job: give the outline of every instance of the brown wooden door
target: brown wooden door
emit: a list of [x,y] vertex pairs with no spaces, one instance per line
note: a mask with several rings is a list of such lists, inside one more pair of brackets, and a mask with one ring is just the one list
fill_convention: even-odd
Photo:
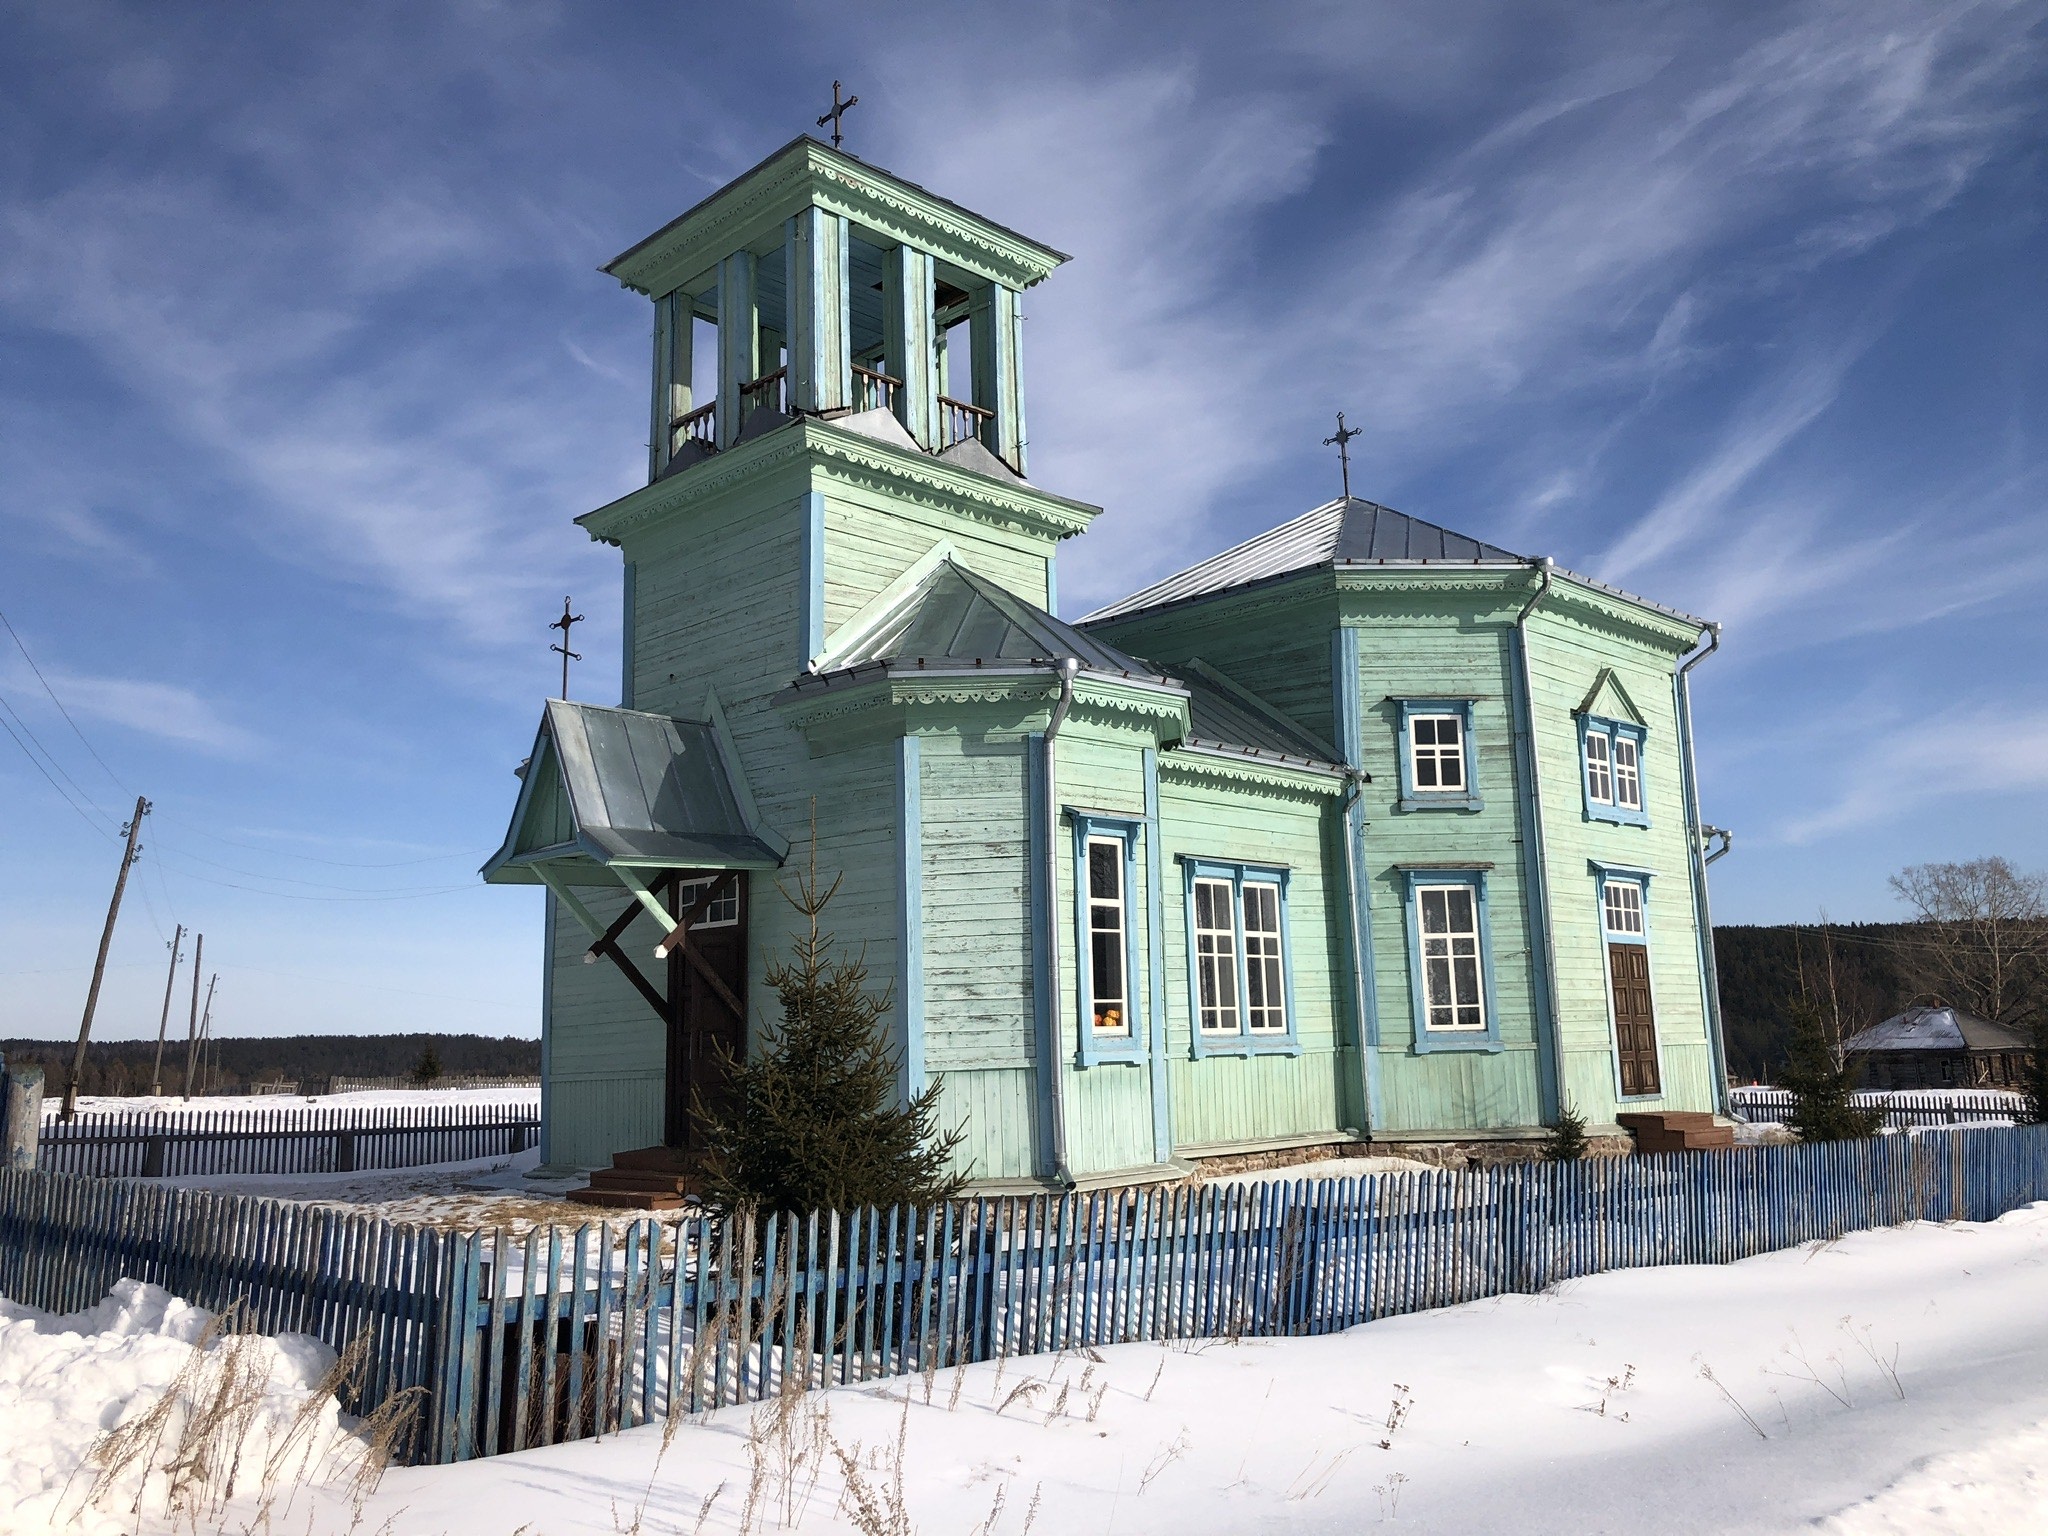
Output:
[[[664,1141],[672,1147],[697,1147],[701,1142],[692,1110],[698,1098],[709,1108],[724,1109],[730,1106],[731,1094],[725,1060],[744,1058],[746,1043],[745,1021],[678,948],[670,957],[669,993],[676,1012],[669,1029]],[[747,876],[743,871],[734,876],[737,893],[737,921],[719,925],[701,923],[690,930],[689,944],[744,1007],[747,997]],[[669,886],[669,899],[676,902],[685,874]]]
[[1608,954],[1622,1095],[1628,1097],[1656,1095],[1661,1092],[1657,1045],[1646,947],[1640,944],[1609,943]]

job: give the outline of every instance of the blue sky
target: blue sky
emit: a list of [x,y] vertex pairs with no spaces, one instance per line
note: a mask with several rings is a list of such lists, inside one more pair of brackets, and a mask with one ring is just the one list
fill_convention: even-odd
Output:
[[1353,484],[1373,499],[1725,621],[1725,650],[1696,672],[1706,816],[1738,832],[1714,885],[1722,921],[1894,917],[1884,876],[1904,863],[1993,853],[2048,866],[2048,253],[2043,197],[2044,4],[1000,6],[399,4],[308,7],[0,3],[0,602],[44,677],[0,631],[0,714],[56,761],[0,744],[0,1034],[75,1030],[128,803],[155,801],[96,1032],[153,1034],[172,923],[205,930],[221,1032],[428,1028],[538,1030],[538,896],[480,887],[553,666],[545,623],[576,594],[581,697],[617,698],[617,560],[568,521],[644,479],[647,306],[593,269],[812,123],[837,75],[859,93],[847,148],[1076,255],[1026,302],[1033,478],[1108,510],[1061,558],[1061,606],[1076,614],[1334,494],[1326,436],[1339,407],[1358,426]]

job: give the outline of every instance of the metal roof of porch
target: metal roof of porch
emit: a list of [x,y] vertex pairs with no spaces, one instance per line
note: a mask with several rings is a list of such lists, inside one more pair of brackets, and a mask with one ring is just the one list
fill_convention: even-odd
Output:
[[560,700],[549,700],[504,844],[481,871],[486,881],[521,883],[538,879],[528,866],[543,862],[564,879],[606,881],[608,867],[701,869],[778,867],[782,857],[749,815],[751,799],[713,723]]

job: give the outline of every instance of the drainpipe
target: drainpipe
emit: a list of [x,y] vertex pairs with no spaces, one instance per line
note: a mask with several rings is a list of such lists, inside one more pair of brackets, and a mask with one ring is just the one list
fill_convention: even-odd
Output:
[[1340,834],[1344,850],[1344,873],[1354,986],[1353,1002],[1359,1059],[1360,1125],[1353,1130],[1367,1140],[1377,1128],[1374,1053],[1378,1047],[1372,1026],[1377,1011],[1373,1004],[1375,979],[1370,972],[1369,948],[1360,909],[1361,878],[1355,817],[1362,800],[1363,786],[1371,780],[1369,775],[1353,765],[1347,767],[1347,794],[1340,811]]
[[[1724,855],[1732,844],[1732,834],[1723,829],[1706,827],[1699,819],[1697,775],[1689,687],[1690,670],[1718,650],[1722,626],[1713,622],[1706,627],[1707,645],[1687,658],[1675,672],[1677,714],[1681,740],[1681,766],[1689,860],[1695,906],[1696,932],[1704,1001],[1710,1029],[1709,1041],[1715,1079],[1715,1103],[1720,1114],[1730,1116],[1724,1034],[1705,865]],[[1703,839],[1718,836],[1722,845],[1710,856],[1704,856]]]
[[1520,697],[1516,724],[1526,788],[1528,867],[1525,871],[1525,892],[1533,918],[1541,932],[1544,981],[1540,997],[1547,1015],[1545,1059],[1549,1068],[1551,1105],[1544,1106],[1553,1120],[1561,1112],[1566,1098],[1565,1069],[1552,912],[1552,896],[1541,801],[1538,746],[1535,738],[1533,688],[1526,624],[1551,591],[1555,570],[1553,558],[1545,556],[1531,563],[1541,574],[1540,584],[1517,616],[1514,627]]
[[1060,693],[1043,736],[1044,750],[1043,776],[1045,841],[1043,878],[1046,895],[1045,934],[1046,973],[1041,979],[1046,1001],[1047,1037],[1044,1043],[1050,1087],[1051,1139],[1055,1181],[1066,1189],[1074,1183],[1069,1167],[1064,1101],[1064,1026],[1061,1009],[1058,878],[1059,862],[1058,803],[1055,740],[1072,707],[1075,678],[1080,666],[1078,658],[1068,657],[1058,661]]

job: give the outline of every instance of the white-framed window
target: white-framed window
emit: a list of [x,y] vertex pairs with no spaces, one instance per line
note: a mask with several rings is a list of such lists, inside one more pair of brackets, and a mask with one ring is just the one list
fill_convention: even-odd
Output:
[[1584,795],[1589,819],[1647,826],[1643,769],[1644,730],[1638,725],[1583,715],[1580,722]]
[[1645,934],[1643,886],[1636,880],[1609,879],[1603,882],[1603,914],[1606,930],[1611,935],[1640,937]]
[[1585,766],[1588,797],[1593,801],[1603,804],[1613,804],[1613,774],[1611,744],[1612,738],[1606,734],[1596,732],[1587,734],[1585,742]]
[[1237,1034],[1240,1029],[1235,888],[1230,879],[1198,878],[1193,882],[1193,912],[1195,952],[1197,1026],[1205,1034]]
[[1089,990],[1093,1029],[1101,1034],[1126,1035],[1130,1027],[1128,959],[1128,895],[1125,876],[1127,845],[1123,838],[1092,836],[1086,840]]
[[1185,874],[1192,1055],[1296,1052],[1287,930],[1287,888],[1291,873],[1285,867],[1248,865],[1177,854]]
[[[738,925],[740,914],[739,880],[733,879],[692,925],[693,929],[726,927]],[[713,882],[712,876],[682,881],[679,888],[676,916],[680,917],[693,907]]]
[[1640,771],[1639,742],[1633,735],[1616,733],[1612,741],[1614,789],[1613,802],[1619,809],[1639,812],[1642,808],[1642,791]]
[[1409,717],[1410,749],[1410,781],[1417,794],[1446,793],[1462,794],[1466,791],[1464,717],[1453,713],[1434,714],[1418,713]]
[[1425,1027],[1433,1031],[1483,1032],[1487,1027],[1477,892],[1472,885],[1417,885],[1415,893],[1421,947]]
[[1276,882],[1246,879],[1241,888],[1248,1031],[1257,1034],[1284,1034],[1288,1028],[1283,947],[1281,888]]

